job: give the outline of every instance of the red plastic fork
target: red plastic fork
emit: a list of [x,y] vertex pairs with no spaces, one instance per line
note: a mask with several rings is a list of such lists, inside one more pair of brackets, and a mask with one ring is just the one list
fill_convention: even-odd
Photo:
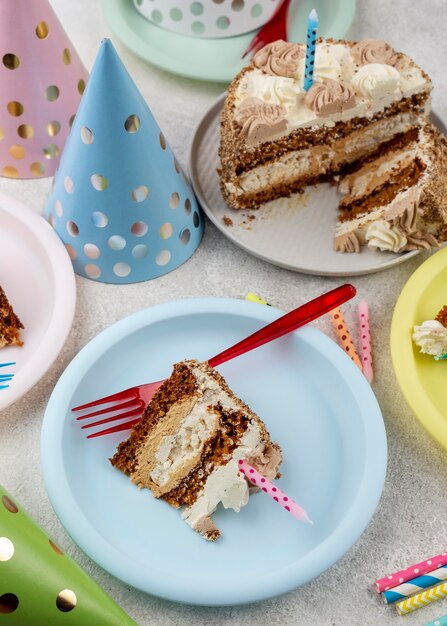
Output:
[[243,58],[252,51],[253,55],[266,45],[272,42],[279,40],[287,41],[287,19],[288,11],[291,0],[281,0],[275,12],[271,18],[256,34],[242,56]]
[[[344,284],[312,300],[275,320],[241,341],[210,359],[208,362],[211,367],[215,367],[221,364],[282,336],[302,326],[335,308],[355,296],[357,290],[350,284]],[[78,417],[79,420],[112,413],[116,413],[93,423],[86,424],[81,428],[88,428],[123,419],[130,418],[127,422],[91,434],[86,438],[92,438],[129,429],[140,420],[145,406],[152,398],[155,392],[164,381],[157,381],[151,383],[140,385],[76,407],[71,411],[80,411],[104,404],[113,405]]]

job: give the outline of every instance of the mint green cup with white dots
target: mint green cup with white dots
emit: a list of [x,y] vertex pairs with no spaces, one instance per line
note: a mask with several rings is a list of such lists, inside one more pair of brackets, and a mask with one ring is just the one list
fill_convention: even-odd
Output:
[[193,37],[212,38],[219,38],[237,36],[259,28],[271,19],[281,0],[133,0],[135,8],[147,19],[158,26],[179,34]]

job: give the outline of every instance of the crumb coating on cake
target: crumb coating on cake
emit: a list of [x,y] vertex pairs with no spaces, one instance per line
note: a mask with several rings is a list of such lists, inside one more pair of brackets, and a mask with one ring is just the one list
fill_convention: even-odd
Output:
[[23,342],[20,337],[20,330],[25,328],[9,302],[3,289],[0,286],[0,348],[1,348],[7,345],[23,346]]
[[435,320],[442,324],[443,326],[447,328],[447,305],[444,305],[440,311],[438,313],[435,318]]

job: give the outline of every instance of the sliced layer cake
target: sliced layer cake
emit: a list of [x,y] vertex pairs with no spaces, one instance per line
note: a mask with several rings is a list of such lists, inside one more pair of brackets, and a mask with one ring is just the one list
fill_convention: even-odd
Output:
[[381,151],[384,145],[400,140],[419,124],[419,116],[428,114],[431,86],[430,78],[406,55],[396,52],[385,42],[378,40],[365,40],[358,43],[319,39],[316,46],[313,86],[306,92],[303,87],[304,77],[305,45],[278,41],[263,48],[231,83],[222,113],[220,154],[222,191],[229,206],[236,209],[252,207],[299,190],[305,185],[331,179],[349,166]]
[[[436,246],[447,239],[446,155],[445,138],[426,121],[430,106],[431,80],[408,56],[394,50],[382,40],[367,40],[358,42],[319,40],[316,47],[313,84],[307,92],[303,89],[305,46],[281,41],[270,44],[257,53],[249,66],[243,69],[230,85],[221,120],[221,188],[227,204],[234,209],[255,208],[268,201],[299,191],[306,185],[324,181],[341,181],[339,189],[346,195],[341,202],[334,248],[343,252],[358,251],[364,242],[379,249],[399,251]],[[366,230],[377,219],[380,224],[366,236]],[[399,232],[399,242],[387,234],[392,229]]]
[[221,534],[211,518],[219,503],[238,512],[248,501],[249,493],[248,483],[238,468],[238,461],[243,458],[269,479],[276,478],[282,458],[278,444],[273,443],[262,420],[234,395],[220,374],[205,363],[189,360],[175,365],[171,376],[159,389],[145,410],[142,418],[133,429],[128,440],[121,443],[111,461],[114,466],[128,475],[137,486],[149,488],[156,498],[162,498],[175,508],[184,507],[181,517],[207,540],[215,540]]
[[8,345],[13,345],[20,346],[24,344],[20,336],[20,332],[24,327],[22,323],[14,311],[6,296],[4,291],[0,286],[0,349]]

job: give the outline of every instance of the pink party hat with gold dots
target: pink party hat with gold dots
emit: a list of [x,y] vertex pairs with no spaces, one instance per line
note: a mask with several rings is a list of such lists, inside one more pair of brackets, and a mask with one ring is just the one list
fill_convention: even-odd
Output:
[[59,163],[59,157],[70,129],[87,81],[88,75],[70,41],[47,0],[0,0],[0,175],[13,178],[34,178],[53,175]]

